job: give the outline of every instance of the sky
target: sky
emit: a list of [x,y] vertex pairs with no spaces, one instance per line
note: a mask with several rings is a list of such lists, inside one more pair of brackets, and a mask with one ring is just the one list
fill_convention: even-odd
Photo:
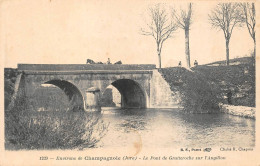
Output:
[[[158,65],[158,59],[155,40],[150,36],[141,36],[140,29],[145,27],[144,20],[148,20],[147,13],[147,8],[159,2],[142,0],[97,0],[93,1],[89,0],[10,0],[1,2],[0,29],[1,35],[0,44],[2,59],[4,63],[4,67],[16,67],[18,63],[33,64],[85,64],[87,59],[106,62],[109,57],[112,63],[120,60],[125,64],[154,64]],[[223,32],[212,28],[208,20],[208,15],[217,3],[216,2],[200,1],[194,3],[194,13],[193,22],[190,32],[190,46],[191,64],[196,60],[201,64],[209,63],[214,61],[225,60],[225,41]],[[174,33],[173,38],[168,39],[163,46],[162,51],[162,67],[176,66],[180,60],[185,64],[185,48],[184,31],[180,29]],[[245,27],[235,29],[232,35],[230,43],[230,58],[240,57],[248,55],[253,48],[253,41],[249,34],[247,29]],[[174,7],[178,10],[187,6],[186,2],[171,1],[161,1],[167,8]]]

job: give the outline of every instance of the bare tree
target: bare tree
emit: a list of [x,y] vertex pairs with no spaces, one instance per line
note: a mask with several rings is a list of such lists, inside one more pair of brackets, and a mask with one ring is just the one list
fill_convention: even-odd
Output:
[[248,29],[249,33],[252,38],[254,42],[254,58],[256,55],[256,47],[255,30],[256,20],[255,16],[256,18],[255,11],[255,7],[254,3],[242,3],[240,6],[242,7],[244,20]]
[[239,7],[239,4],[237,3],[219,3],[214,10],[213,9],[210,15],[209,13],[209,19],[211,24],[214,28],[223,30],[226,42],[226,64],[229,65],[229,45],[231,36],[234,28],[237,27],[241,27],[243,23],[243,19],[241,16],[242,13]]
[[150,21],[145,29],[141,29],[141,31],[142,35],[151,36],[155,39],[157,48],[157,51],[159,63],[159,68],[161,68],[161,52],[163,44],[168,38],[172,37],[172,33],[177,30],[177,27],[172,20],[173,19],[169,19],[169,17],[164,7],[161,6],[161,4],[157,4],[153,7],[149,8],[149,17]]
[[186,57],[187,67],[190,68],[190,56],[189,39],[189,35],[190,27],[192,23],[192,18],[193,12],[192,3],[189,3],[188,8],[188,10],[181,9],[180,14],[179,16],[173,9],[172,15],[173,14],[174,17],[178,27],[184,30],[185,34],[185,53]]

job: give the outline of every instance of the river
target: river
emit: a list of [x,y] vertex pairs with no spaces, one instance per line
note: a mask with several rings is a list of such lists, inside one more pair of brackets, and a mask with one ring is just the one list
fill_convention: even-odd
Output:
[[217,114],[187,114],[179,112],[178,109],[131,109],[107,108],[103,108],[102,111],[104,122],[109,123],[108,132],[101,142],[102,146],[110,148],[113,147],[124,147],[131,146],[137,142],[141,143],[143,147],[156,148],[167,148],[190,147],[255,147],[255,120],[235,116],[221,113]]

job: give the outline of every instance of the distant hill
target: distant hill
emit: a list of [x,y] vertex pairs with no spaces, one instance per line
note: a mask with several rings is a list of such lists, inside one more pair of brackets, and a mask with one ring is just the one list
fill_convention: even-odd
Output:
[[[242,57],[238,58],[230,59],[229,63],[231,64],[229,65],[247,64],[254,64],[254,58],[250,57]],[[200,66],[225,66],[226,64],[226,60],[221,60],[223,61],[218,61],[202,65]]]

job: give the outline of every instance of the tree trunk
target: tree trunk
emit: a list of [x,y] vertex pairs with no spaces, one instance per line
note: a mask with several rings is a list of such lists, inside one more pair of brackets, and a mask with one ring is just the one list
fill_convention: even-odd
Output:
[[161,51],[160,44],[161,43],[157,42],[157,51],[159,64],[159,68],[161,68]]
[[190,56],[189,41],[189,28],[188,28],[186,29],[185,30],[185,51],[186,57],[187,67],[190,68]]
[[226,64],[228,67],[229,63],[229,40],[226,39]]
[[161,55],[159,51],[158,52],[158,56],[159,64],[159,68],[161,68]]
[[256,57],[256,40],[254,38],[254,55],[253,55],[255,59]]

